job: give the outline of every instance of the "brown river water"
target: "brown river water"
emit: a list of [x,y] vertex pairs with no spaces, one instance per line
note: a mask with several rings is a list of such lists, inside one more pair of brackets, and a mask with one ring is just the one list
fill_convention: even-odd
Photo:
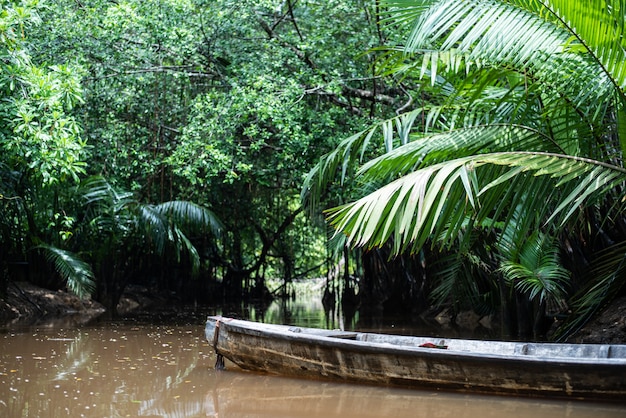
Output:
[[626,404],[612,404],[473,395],[336,383],[321,381],[284,378],[244,372],[227,362],[227,371],[215,372],[215,356],[205,338],[202,320],[197,319],[181,325],[134,323],[129,321],[98,323],[76,327],[41,325],[5,329],[0,332],[0,417],[216,417],[223,418],[246,417],[345,417],[413,417],[436,418],[579,417],[583,418],[626,417]]

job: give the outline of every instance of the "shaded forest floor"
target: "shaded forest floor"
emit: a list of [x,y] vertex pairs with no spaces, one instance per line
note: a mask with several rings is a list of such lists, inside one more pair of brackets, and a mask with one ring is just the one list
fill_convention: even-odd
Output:
[[[6,298],[0,301],[0,324],[9,326],[13,323],[24,325],[73,326],[87,323],[105,313],[104,307],[95,301],[89,300],[82,300],[68,292],[46,290],[26,282],[10,283]],[[570,342],[581,343],[626,343],[626,296],[622,296],[611,303],[596,317],[569,339]],[[160,297],[150,296],[145,289],[130,287],[123,297],[118,308],[119,314],[124,315],[165,305],[168,301]]]
[[582,343],[626,343],[626,296],[621,296],[614,300],[593,319],[571,337],[569,338],[569,342]]

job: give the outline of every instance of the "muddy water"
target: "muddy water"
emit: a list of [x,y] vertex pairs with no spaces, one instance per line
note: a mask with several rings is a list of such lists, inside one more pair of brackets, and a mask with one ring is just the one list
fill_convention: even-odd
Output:
[[135,325],[124,323],[110,323],[71,329],[32,328],[0,333],[0,417],[217,417],[221,418],[242,417],[395,417],[455,418],[522,417],[626,417],[626,405],[614,405],[563,401],[531,400],[508,397],[474,396],[434,392],[396,389],[281,378],[238,371],[233,365],[225,373],[212,370],[215,358],[204,338],[202,324],[178,326]]

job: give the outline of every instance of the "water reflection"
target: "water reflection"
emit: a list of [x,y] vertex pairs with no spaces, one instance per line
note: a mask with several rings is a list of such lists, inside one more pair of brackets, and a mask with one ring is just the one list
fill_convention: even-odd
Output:
[[411,335],[426,335],[445,338],[469,338],[492,339],[498,340],[502,337],[499,331],[481,326],[470,328],[455,327],[449,324],[443,325],[436,323],[431,323],[419,316],[413,317],[403,317],[387,315],[367,315],[357,311],[347,311],[339,306],[335,306],[330,309],[325,309],[322,302],[321,296],[310,296],[300,300],[276,300],[266,307],[244,307],[241,311],[231,308],[218,313],[228,316],[230,311],[237,317],[261,322],[294,325],[306,327],[363,331],[394,334]]
[[588,417],[591,412],[596,417],[617,417],[624,413],[624,409],[608,406],[572,404],[549,401],[533,402],[511,398],[461,395],[456,394],[405,390],[293,379],[234,372],[221,372],[221,376],[216,376],[215,387],[206,394],[204,410],[208,416],[233,417],[342,417],[346,418],[367,417],[453,417],[457,418],[520,417],[538,414],[542,417]]
[[5,417],[157,417],[300,417],[443,417],[468,418],[537,416],[544,417],[626,417],[626,405],[617,405],[465,395],[436,392],[397,389],[284,378],[243,372],[230,364],[227,372],[214,372],[215,357],[204,338],[202,323],[182,326],[166,326],[119,324],[114,323],[69,330],[36,329],[8,332],[0,335],[0,416]]

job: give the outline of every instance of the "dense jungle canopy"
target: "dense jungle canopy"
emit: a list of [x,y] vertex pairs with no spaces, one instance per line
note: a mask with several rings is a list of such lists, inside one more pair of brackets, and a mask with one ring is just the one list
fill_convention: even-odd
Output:
[[[13,281],[26,280],[50,288],[64,287],[102,302],[113,312],[126,285],[138,284],[175,293],[184,303],[261,298],[288,294],[293,279],[328,277],[327,296],[341,295],[344,303],[366,310],[418,315],[433,307],[498,315],[509,336],[544,335],[557,317],[561,325],[552,338],[564,338],[625,289],[626,238],[623,153],[626,148],[626,41],[623,37],[626,9],[624,0],[574,2],[563,0],[254,0],[3,0],[0,24],[0,295]],[[268,289],[268,279],[277,279],[281,287]]]

